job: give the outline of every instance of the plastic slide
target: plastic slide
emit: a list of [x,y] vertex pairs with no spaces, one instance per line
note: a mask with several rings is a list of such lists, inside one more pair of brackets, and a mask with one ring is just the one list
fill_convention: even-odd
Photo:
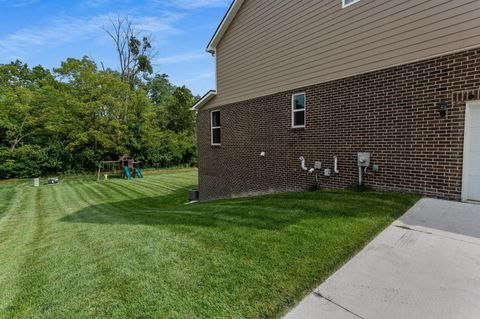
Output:
[[139,178],[144,178],[142,173],[141,172],[139,168],[136,168],[134,169],[136,174]]
[[129,167],[125,166],[124,169],[126,177],[130,180],[133,178],[131,171]]

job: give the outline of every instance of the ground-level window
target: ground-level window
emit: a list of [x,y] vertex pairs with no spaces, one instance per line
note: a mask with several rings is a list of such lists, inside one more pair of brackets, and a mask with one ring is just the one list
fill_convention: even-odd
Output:
[[360,1],[361,0],[342,0],[342,7],[344,8]]
[[297,93],[299,94],[294,94],[292,97],[292,128],[303,128],[305,127],[306,119],[306,98],[305,93]]
[[211,144],[214,145],[220,145],[221,143],[221,128],[220,115],[220,111],[212,111],[211,114]]

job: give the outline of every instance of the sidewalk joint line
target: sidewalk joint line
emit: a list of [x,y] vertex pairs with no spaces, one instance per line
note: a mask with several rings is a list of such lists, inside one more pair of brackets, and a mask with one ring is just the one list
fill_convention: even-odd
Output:
[[325,297],[320,293],[316,291],[313,292],[319,297],[326,300],[331,303],[342,309],[355,316],[359,318],[360,319],[367,319],[363,317],[344,307],[330,299]]
[[[417,232],[442,238],[461,242],[471,244],[473,245],[480,246],[480,243],[470,241],[452,237],[446,235],[424,231],[416,229],[411,228],[407,226],[399,225],[393,225],[394,227],[402,229],[409,231]],[[401,237],[403,238],[406,234],[405,234]]]

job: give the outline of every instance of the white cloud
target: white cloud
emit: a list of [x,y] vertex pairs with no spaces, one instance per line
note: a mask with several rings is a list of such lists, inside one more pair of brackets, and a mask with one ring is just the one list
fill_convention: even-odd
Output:
[[155,63],[158,64],[172,64],[179,63],[190,62],[206,58],[209,56],[205,53],[181,53],[175,55],[163,57],[161,56],[155,59]]
[[11,7],[21,7],[30,5],[38,1],[39,0],[0,0],[0,4],[4,4]]
[[0,40],[0,55],[13,59],[22,57],[32,50],[47,46],[54,46],[59,44],[79,41],[83,40],[90,34],[99,30],[98,24],[103,20],[100,16],[86,20],[71,18],[58,18],[51,21],[50,25],[40,28],[28,28],[22,29],[5,37]]
[[182,74],[179,76],[175,76],[171,78],[172,82],[177,85],[186,85],[190,89],[191,89],[194,94],[202,95],[209,90],[215,88],[215,76],[214,72],[210,71],[206,71],[198,73],[190,73]]
[[162,32],[175,33],[179,32],[174,28],[172,24],[183,17],[183,15],[178,13],[169,12],[160,17],[143,17],[137,18],[133,17],[130,19],[134,22],[134,26],[137,31],[151,33]]
[[[0,57],[7,60],[22,59],[34,52],[46,47],[50,48],[64,44],[73,43],[89,40],[94,41],[106,36],[100,26],[109,26],[109,18],[117,15],[102,15],[83,19],[70,17],[59,17],[51,20],[49,24],[39,28],[29,28],[21,29],[0,39]],[[176,33],[177,31],[171,24],[180,17],[173,14],[167,14],[162,17],[152,17],[148,16],[140,17],[131,17],[137,31],[141,31],[153,34],[158,33],[162,35]],[[141,22],[135,25],[135,21]]]
[[110,0],[84,0],[82,4],[83,5],[86,7],[93,8],[97,8],[107,6],[105,5],[109,5],[113,2]]
[[205,7],[224,7],[229,6],[232,0],[170,0],[171,4],[178,7],[186,9],[193,9]]
[[215,78],[215,76],[214,72],[210,71],[208,71],[201,73],[192,75],[182,82],[187,85],[189,85],[198,84],[199,82],[201,83],[205,81],[211,80]]

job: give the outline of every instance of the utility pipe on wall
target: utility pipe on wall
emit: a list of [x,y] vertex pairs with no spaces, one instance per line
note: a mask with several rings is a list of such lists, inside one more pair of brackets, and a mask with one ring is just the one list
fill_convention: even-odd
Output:
[[306,171],[308,171],[308,168],[305,163],[305,159],[303,156],[299,158],[301,162],[301,168]]
[[359,186],[362,186],[363,184],[363,169],[360,165],[359,167]]

